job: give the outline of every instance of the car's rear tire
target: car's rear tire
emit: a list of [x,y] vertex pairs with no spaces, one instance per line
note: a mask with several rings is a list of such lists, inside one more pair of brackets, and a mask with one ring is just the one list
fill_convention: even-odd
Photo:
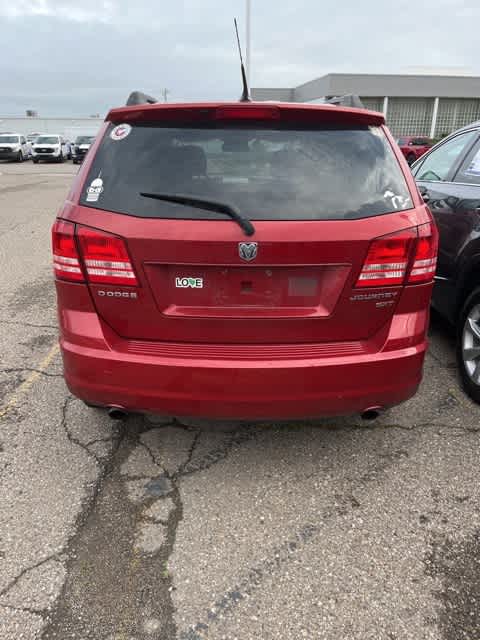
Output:
[[477,287],[470,295],[465,302],[459,317],[457,343],[457,361],[462,385],[465,391],[471,399],[480,404],[480,287]]
[[409,165],[412,165],[414,161],[415,163],[416,158],[415,154],[411,153],[407,155],[407,161]]

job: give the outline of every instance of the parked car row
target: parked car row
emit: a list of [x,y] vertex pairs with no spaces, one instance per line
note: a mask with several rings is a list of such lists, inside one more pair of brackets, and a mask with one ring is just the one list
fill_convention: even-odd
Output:
[[26,136],[16,133],[0,133],[0,160],[8,160],[22,162],[31,159],[36,164],[42,161],[64,162],[66,160],[73,160],[74,165],[82,162],[95,137],[90,135],[78,136],[73,144],[62,135],[52,134],[33,133]]

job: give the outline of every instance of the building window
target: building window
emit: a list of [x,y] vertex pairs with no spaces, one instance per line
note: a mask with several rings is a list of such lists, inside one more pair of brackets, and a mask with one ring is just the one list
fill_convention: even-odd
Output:
[[383,97],[360,97],[360,98],[366,109],[375,111],[382,112],[383,108]]
[[454,99],[440,98],[436,124],[435,133],[435,137],[441,137],[473,122],[480,119],[480,100],[476,99]]
[[387,124],[395,137],[399,137],[403,135],[409,135],[428,136],[430,132],[433,112],[434,100],[430,98],[400,98],[390,97],[389,102],[387,116]]

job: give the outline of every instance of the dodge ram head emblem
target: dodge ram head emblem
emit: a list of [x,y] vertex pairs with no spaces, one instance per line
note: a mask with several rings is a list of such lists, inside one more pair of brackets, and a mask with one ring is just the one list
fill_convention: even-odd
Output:
[[258,243],[254,242],[249,243],[241,242],[238,246],[240,258],[246,261],[251,261],[255,259],[257,255],[258,251]]

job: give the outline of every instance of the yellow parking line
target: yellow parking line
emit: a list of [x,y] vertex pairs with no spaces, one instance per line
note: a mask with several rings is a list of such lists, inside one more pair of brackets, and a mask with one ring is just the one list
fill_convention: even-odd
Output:
[[44,359],[39,364],[35,371],[32,372],[14,393],[10,399],[0,410],[0,419],[6,416],[8,412],[12,410],[18,403],[21,398],[39,378],[42,374],[42,372],[46,370],[59,351],[59,346],[57,342],[51,349]]

